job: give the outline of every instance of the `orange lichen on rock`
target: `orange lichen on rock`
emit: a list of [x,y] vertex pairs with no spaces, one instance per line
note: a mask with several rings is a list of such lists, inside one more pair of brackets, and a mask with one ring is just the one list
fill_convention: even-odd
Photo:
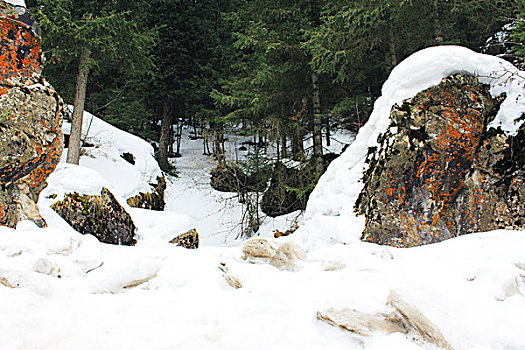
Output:
[[6,93],[10,86],[15,85],[13,80],[17,80],[20,85],[20,79],[27,78],[40,75],[43,67],[42,63],[41,42],[41,38],[27,25],[11,17],[5,16],[0,16],[0,35],[2,39],[0,42],[0,95]]
[[0,224],[14,227],[18,221],[30,219],[39,225],[45,224],[38,211],[36,204],[40,191],[45,187],[47,178],[59,162],[63,147],[61,125],[65,111],[63,102],[56,92],[42,77],[43,62],[41,50],[41,39],[38,33],[38,26],[23,8],[13,6],[0,0],[0,85],[0,123],[2,134],[0,144]]
[[525,210],[517,203],[525,199],[525,189],[515,185],[523,180],[523,157],[515,154],[517,150],[524,149],[525,143],[509,147],[509,141],[520,138],[509,139],[500,131],[487,131],[487,125],[496,114],[500,102],[491,97],[487,86],[479,83],[476,78],[459,74],[445,79],[439,84],[392,108],[390,117],[392,128],[378,138],[379,148],[366,159],[370,166],[364,175],[364,188],[356,203],[356,212],[366,215],[366,223],[362,238],[367,241],[396,246],[411,246],[436,242],[462,234],[498,228],[525,226]]

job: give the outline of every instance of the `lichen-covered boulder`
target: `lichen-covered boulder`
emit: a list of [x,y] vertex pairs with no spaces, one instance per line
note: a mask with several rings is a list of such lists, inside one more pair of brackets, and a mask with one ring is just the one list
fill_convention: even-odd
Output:
[[196,229],[192,229],[172,239],[169,243],[189,249],[197,249],[199,246],[199,237],[198,233]]
[[36,205],[39,193],[46,185],[46,178],[54,170],[60,159],[63,147],[61,128],[62,119],[65,114],[64,104],[56,92],[40,75],[43,67],[38,27],[24,9],[0,1],[0,34],[3,38],[0,42],[0,217],[0,225],[15,226],[18,221],[30,219],[40,226],[45,225]]
[[108,189],[103,188],[100,196],[85,195],[81,195],[77,193],[67,194],[64,199],[53,204],[52,209],[56,211],[69,225],[82,234],[91,234],[104,243],[120,245],[133,245],[137,242],[134,238],[136,228],[131,217],[118,202],[113,195]]
[[459,74],[445,79],[438,85],[428,89],[392,108],[390,116],[391,124],[387,132],[379,137],[377,149],[370,149],[367,159],[369,166],[363,177],[364,187],[356,203],[357,212],[366,216],[366,222],[362,240],[395,246],[406,247],[438,242],[458,235],[501,228],[525,228],[525,208],[520,204],[525,202],[524,140],[523,132],[514,137],[509,137],[498,129],[487,129],[487,125],[493,120],[499,108],[499,100],[491,97],[488,86],[479,83],[475,77]]
[[25,8],[15,6],[0,0],[0,34],[2,39],[0,42],[0,79],[1,83],[0,88],[0,94],[4,93],[12,86],[28,85],[27,80],[36,76],[40,76],[43,68],[43,62],[40,44],[41,40],[38,27]]
[[137,195],[133,197],[127,199],[127,203],[132,207],[153,210],[163,211],[165,207],[164,194],[166,187],[166,181],[164,177],[157,177],[157,183],[150,184],[153,188],[152,192],[146,192],[148,193],[141,192]]

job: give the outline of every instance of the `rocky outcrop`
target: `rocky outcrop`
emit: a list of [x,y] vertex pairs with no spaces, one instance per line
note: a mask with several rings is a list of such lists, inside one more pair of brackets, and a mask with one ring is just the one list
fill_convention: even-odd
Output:
[[30,219],[40,226],[45,225],[36,205],[39,193],[46,185],[45,179],[55,168],[60,159],[63,147],[61,128],[62,118],[65,114],[64,104],[56,92],[40,75],[43,67],[40,43],[40,37],[37,33],[38,26],[34,23],[23,8],[14,7],[0,0],[0,34],[2,38],[0,42],[0,133],[0,224],[13,227],[21,220]]
[[196,229],[192,229],[172,239],[169,243],[189,249],[197,249],[199,246],[199,237],[198,233]]
[[82,195],[75,193],[66,195],[63,201],[56,202],[52,205],[52,209],[56,211],[69,225],[82,234],[92,234],[100,241],[106,243],[120,245],[134,245],[136,242],[134,236],[136,229],[131,217],[118,202],[110,191],[103,187],[100,196]]
[[369,150],[367,161],[369,167],[363,177],[364,187],[356,203],[357,212],[366,216],[366,222],[362,240],[403,247],[407,247],[437,242],[456,236],[474,232],[505,228],[519,229],[525,227],[525,208],[522,204],[525,200],[525,175],[524,162],[525,138],[522,131],[515,137],[508,136],[498,129],[488,129],[487,125],[493,120],[498,110],[500,101],[491,97],[488,86],[480,84],[475,77],[458,74],[445,79],[440,83],[393,107],[390,114],[391,126],[378,140],[379,148]]
[[137,195],[126,200],[129,206],[133,207],[154,210],[163,211],[165,207],[164,194],[166,187],[166,181],[164,177],[157,177],[157,183],[150,184],[154,191],[146,193],[141,192]]

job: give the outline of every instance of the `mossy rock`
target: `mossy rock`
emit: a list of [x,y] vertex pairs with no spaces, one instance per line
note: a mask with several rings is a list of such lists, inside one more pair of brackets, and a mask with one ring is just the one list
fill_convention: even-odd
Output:
[[166,188],[166,181],[164,177],[157,177],[157,184],[150,184],[153,188],[152,192],[145,193],[141,192],[137,195],[126,200],[129,206],[133,207],[154,210],[163,211],[165,207],[164,195]]
[[170,243],[179,246],[189,249],[197,249],[199,246],[199,237],[198,233],[196,229],[192,229],[170,240]]
[[269,171],[262,170],[258,172],[247,174],[237,167],[229,166],[221,166],[223,167],[218,167],[212,170],[211,175],[211,185],[215,190],[223,192],[234,192],[238,193],[255,192],[263,192],[266,188],[270,175]]
[[81,195],[77,193],[67,194],[63,201],[56,202],[52,205],[52,209],[56,211],[67,223],[77,231],[83,234],[91,234],[104,243],[119,245],[135,245],[136,241],[134,237],[136,229],[131,217],[118,202],[112,193],[107,189],[103,188],[100,196],[85,195]]

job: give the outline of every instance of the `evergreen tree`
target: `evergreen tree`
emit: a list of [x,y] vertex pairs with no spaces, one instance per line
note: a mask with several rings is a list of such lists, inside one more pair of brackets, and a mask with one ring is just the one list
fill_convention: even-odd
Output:
[[[354,122],[362,123],[357,111],[369,107],[369,97],[378,96],[382,85],[392,68],[409,55],[428,46],[439,44],[458,44],[478,51],[489,37],[516,13],[518,0],[482,0],[478,1],[444,0],[425,1],[421,0],[381,0],[373,1],[357,0],[350,2],[342,0],[336,0],[326,3],[321,14],[321,25],[308,33],[308,39],[304,44],[308,49],[312,58],[311,62],[317,72],[332,76],[334,85],[346,92],[346,98],[341,99],[334,106],[332,113],[344,115],[352,113],[356,115]],[[367,101],[364,107],[360,101]]]
[[182,0],[178,1],[160,0],[153,0],[154,8],[150,21],[157,30],[159,40],[154,50],[154,59],[157,69],[151,86],[156,91],[153,99],[158,106],[157,110],[163,125],[161,134],[158,158],[163,168],[168,168],[167,156],[168,152],[168,146],[173,142],[170,135],[172,114],[181,121],[190,117],[212,119],[218,115],[213,101],[210,97],[211,90],[216,87],[228,68],[230,57],[228,53],[230,40],[229,28],[222,14],[235,6],[236,0],[206,0],[200,1]]
[[[95,71],[102,67],[110,65],[120,65],[120,70],[139,71],[143,72],[151,68],[151,63],[148,57],[148,47],[153,39],[152,33],[142,27],[138,17],[134,15],[132,10],[144,9],[148,2],[132,2],[125,0],[119,0],[106,2],[69,0],[38,0],[27,3],[39,21],[43,31],[43,45],[47,58],[52,65],[67,67],[67,77],[71,77],[76,66],[76,79],[73,116],[67,161],[78,165],[83,111],[85,102],[88,77],[91,71]],[[70,93],[73,89],[65,89]],[[135,13],[144,13],[140,11]]]
[[521,3],[520,11],[517,16],[514,20],[512,33],[511,38],[514,45],[513,51],[521,58],[522,65],[525,60],[525,4]]
[[[281,1],[257,0],[248,3],[230,15],[234,28],[236,59],[232,67],[234,76],[224,82],[223,86],[214,92],[213,96],[220,104],[232,108],[226,116],[227,120],[243,123],[250,126],[252,134],[266,134],[269,129],[274,142],[279,146],[279,139],[290,137],[292,141],[292,152],[295,159],[302,159],[304,150],[302,146],[303,136],[308,130],[313,131],[315,117],[320,118],[323,77],[319,77],[310,67],[308,52],[301,46],[306,30],[317,25],[319,14],[319,2],[305,0]],[[319,136],[315,141],[315,155],[322,155]],[[320,135],[320,122],[315,122],[317,134]],[[281,142],[281,153],[286,153],[285,142]]]

